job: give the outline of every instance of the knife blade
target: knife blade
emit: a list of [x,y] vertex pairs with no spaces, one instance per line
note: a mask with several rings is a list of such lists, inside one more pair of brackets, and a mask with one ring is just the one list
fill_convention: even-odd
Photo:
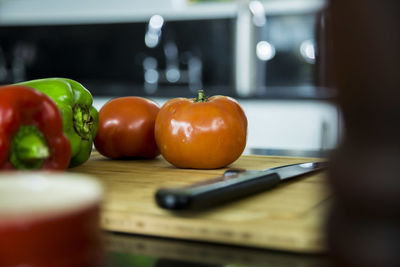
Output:
[[228,169],[222,176],[212,179],[192,184],[187,186],[174,188],[161,188],[156,191],[155,200],[159,207],[170,210],[195,210],[208,208],[239,198],[264,191],[274,187],[283,181],[321,170],[327,167],[328,162],[309,162],[297,164],[293,164],[262,170]]

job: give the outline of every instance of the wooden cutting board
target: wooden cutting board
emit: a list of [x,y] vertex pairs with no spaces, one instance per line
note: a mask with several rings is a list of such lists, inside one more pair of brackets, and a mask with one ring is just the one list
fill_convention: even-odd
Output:
[[[146,235],[256,247],[301,252],[322,252],[326,249],[323,228],[324,220],[329,203],[330,195],[326,181],[325,173],[321,172],[286,182],[271,190],[227,204],[204,211],[169,212],[158,207],[154,200],[154,195],[158,187],[181,186],[222,175],[226,169],[207,170],[179,169],[172,166],[160,156],[152,160],[114,160],[108,159],[94,152],[88,162],[68,171],[88,174],[97,179],[102,183],[105,189],[105,197],[102,210],[102,226],[105,230]],[[228,167],[252,169],[264,169],[289,164],[312,161],[317,159],[244,155]]]

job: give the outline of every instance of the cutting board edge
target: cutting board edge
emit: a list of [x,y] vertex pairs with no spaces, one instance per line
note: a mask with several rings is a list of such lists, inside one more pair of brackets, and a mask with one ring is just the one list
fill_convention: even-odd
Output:
[[[175,222],[172,225],[162,221],[157,222],[153,220],[144,224],[143,221],[148,221],[148,218],[143,218],[135,214],[135,218],[127,218],[126,214],[113,213],[109,212],[102,219],[102,229],[108,231],[167,238],[183,240],[230,245],[259,248],[301,253],[323,253],[327,250],[324,236],[317,231],[311,233],[307,227],[299,230],[287,229],[282,236],[282,232],[277,235],[267,232],[260,233],[245,231],[239,234],[232,231],[225,225],[211,231],[196,225],[189,225],[184,222]],[[303,234],[307,231],[307,235]]]

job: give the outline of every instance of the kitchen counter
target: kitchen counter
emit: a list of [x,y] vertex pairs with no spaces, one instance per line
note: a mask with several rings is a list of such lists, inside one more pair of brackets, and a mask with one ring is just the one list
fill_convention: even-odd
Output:
[[[160,267],[211,267],[224,266],[237,267],[286,266],[319,267],[332,266],[331,262],[327,255],[321,253],[311,254],[305,254],[293,253],[267,249],[261,249],[212,243],[197,242],[132,234],[123,234],[115,232],[105,232],[104,235],[108,257],[107,262],[108,266],[130,266],[151,267],[155,266]],[[267,155],[315,157],[327,155],[323,152],[315,151],[260,149],[256,149],[249,152],[254,154]]]
[[227,266],[234,267],[260,267],[265,266],[278,267],[282,266],[320,267],[331,266],[329,258],[323,254],[299,254],[263,249],[259,249],[236,246],[222,245],[210,243],[201,243],[172,239],[135,235],[122,234],[110,232],[106,232],[104,236],[106,244],[107,254],[107,266],[113,267],[126,266],[151,267],[155,266],[160,267],[198,267],[202,266],[207,267]]
[[[321,253],[313,254],[303,254],[284,252],[276,250],[245,247],[234,245],[198,242],[169,238],[135,234],[124,234],[110,231],[104,233],[107,246],[108,262],[109,266],[220,266],[264,266],[268,265],[275,266],[329,266],[329,259]],[[300,147],[290,149],[286,148],[267,148],[260,146],[255,146],[246,149],[244,154],[249,155],[253,154],[275,156],[304,157],[324,157],[330,154],[331,149],[321,149],[313,147],[308,149]],[[271,104],[272,102],[245,100],[239,100],[245,109],[250,115],[249,121],[253,121],[254,110],[261,106]],[[95,107],[100,108],[109,98],[95,98]],[[161,105],[168,99],[156,98],[155,100]],[[285,112],[288,106],[284,105],[281,112]],[[308,107],[307,102],[302,104]]]
[[[249,210],[240,216],[241,212],[235,212],[233,207],[236,203],[221,208],[226,211],[225,215],[219,214],[214,211],[207,214],[187,214],[181,218],[171,217],[147,201],[147,191],[151,191],[152,183],[163,186],[167,183],[187,183],[186,179],[202,179],[216,175],[220,170],[197,171],[193,170],[179,170],[166,165],[161,158],[151,162],[152,171],[147,170],[150,162],[112,161],[95,154],[89,163],[71,170],[97,176],[106,186],[107,190],[105,208],[107,216],[102,219],[104,225],[108,231],[104,233],[108,258],[108,266],[259,266],[329,266],[329,260],[320,249],[312,249],[307,253],[289,249],[281,250],[273,246],[248,246],[246,242],[241,245],[221,232],[223,228],[217,226],[216,230],[208,230],[235,242],[217,242],[218,238],[207,238],[200,242],[189,238],[177,239],[172,236],[168,236],[168,231],[172,233],[174,228],[183,226],[173,226],[175,222],[184,220],[185,228],[181,229],[187,237],[196,233],[189,229],[195,226],[194,222],[200,219],[201,226],[205,229],[215,222],[234,219],[230,232],[241,225],[253,225],[249,228],[242,228],[242,233],[248,232],[251,237],[251,228],[261,224],[256,222],[262,220],[266,216],[272,221],[262,225],[260,236],[270,235],[274,236],[275,231],[290,233],[284,235],[300,242],[300,248],[308,242],[318,236],[311,235],[311,239],[305,238],[298,238],[307,232],[312,233],[311,228],[314,223],[307,219],[306,225],[307,231],[303,232],[304,228],[300,227],[296,230],[295,224],[289,223],[290,219],[301,220],[296,214],[303,214],[298,208],[309,206],[310,202],[320,198],[324,203],[325,193],[315,191],[315,189],[323,189],[323,176],[310,177],[297,183],[292,183],[262,195],[252,197],[250,202],[246,200],[239,205],[243,211],[253,205],[251,200],[258,202],[268,198],[270,203],[263,205],[256,205],[252,208],[261,207],[266,209],[261,217],[257,215],[254,222],[248,221]],[[263,157],[252,155],[243,157],[232,167],[245,166],[255,169],[257,164],[278,165],[285,161],[299,161],[304,162],[305,158]],[[285,196],[289,191],[302,198],[297,208],[290,208],[286,211],[280,209],[273,211],[277,206],[292,207],[290,197]],[[185,174],[185,179],[180,181],[177,177],[175,182],[169,178],[158,182],[157,172],[161,172],[170,177],[175,177]],[[156,225],[161,228],[159,232],[167,231],[165,235],[149,234],[149,231],[158,231]],[[278,227],[269,224],[277,220],[284,223]],[[286,204],[280,205],[278,198],[286,198]],[[302,197],[298,193],[307,188],[308,193]],[[116,222],[119,215],[124,217],[122,224]],[[127,205],[121,203],[128,198],[132,198]],[[305,214],[315,213],[314,207]],[[114,172],[110,165],[118,167]],[[117,195],[118,190],[124,194]],[[147,203],[143,209],[142,202]],[[271,232],[270,227],[277,228]],[[270,241],[264,239],[267,245]],[[319,207],[316,214],[320,214]],[[128,229],[134,229],[130,233]]]

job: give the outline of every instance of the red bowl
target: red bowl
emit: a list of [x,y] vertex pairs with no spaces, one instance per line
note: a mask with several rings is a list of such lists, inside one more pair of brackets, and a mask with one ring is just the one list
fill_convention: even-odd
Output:
[[102,188],[96,181],[82,175],[74,174],[60,174],[40,172],[29,172],[27,173],[6,173],[0,174],[0,266],[39,266],[43,267],[80,266],[103,266],[104,256],[99,219],[102,194]]

